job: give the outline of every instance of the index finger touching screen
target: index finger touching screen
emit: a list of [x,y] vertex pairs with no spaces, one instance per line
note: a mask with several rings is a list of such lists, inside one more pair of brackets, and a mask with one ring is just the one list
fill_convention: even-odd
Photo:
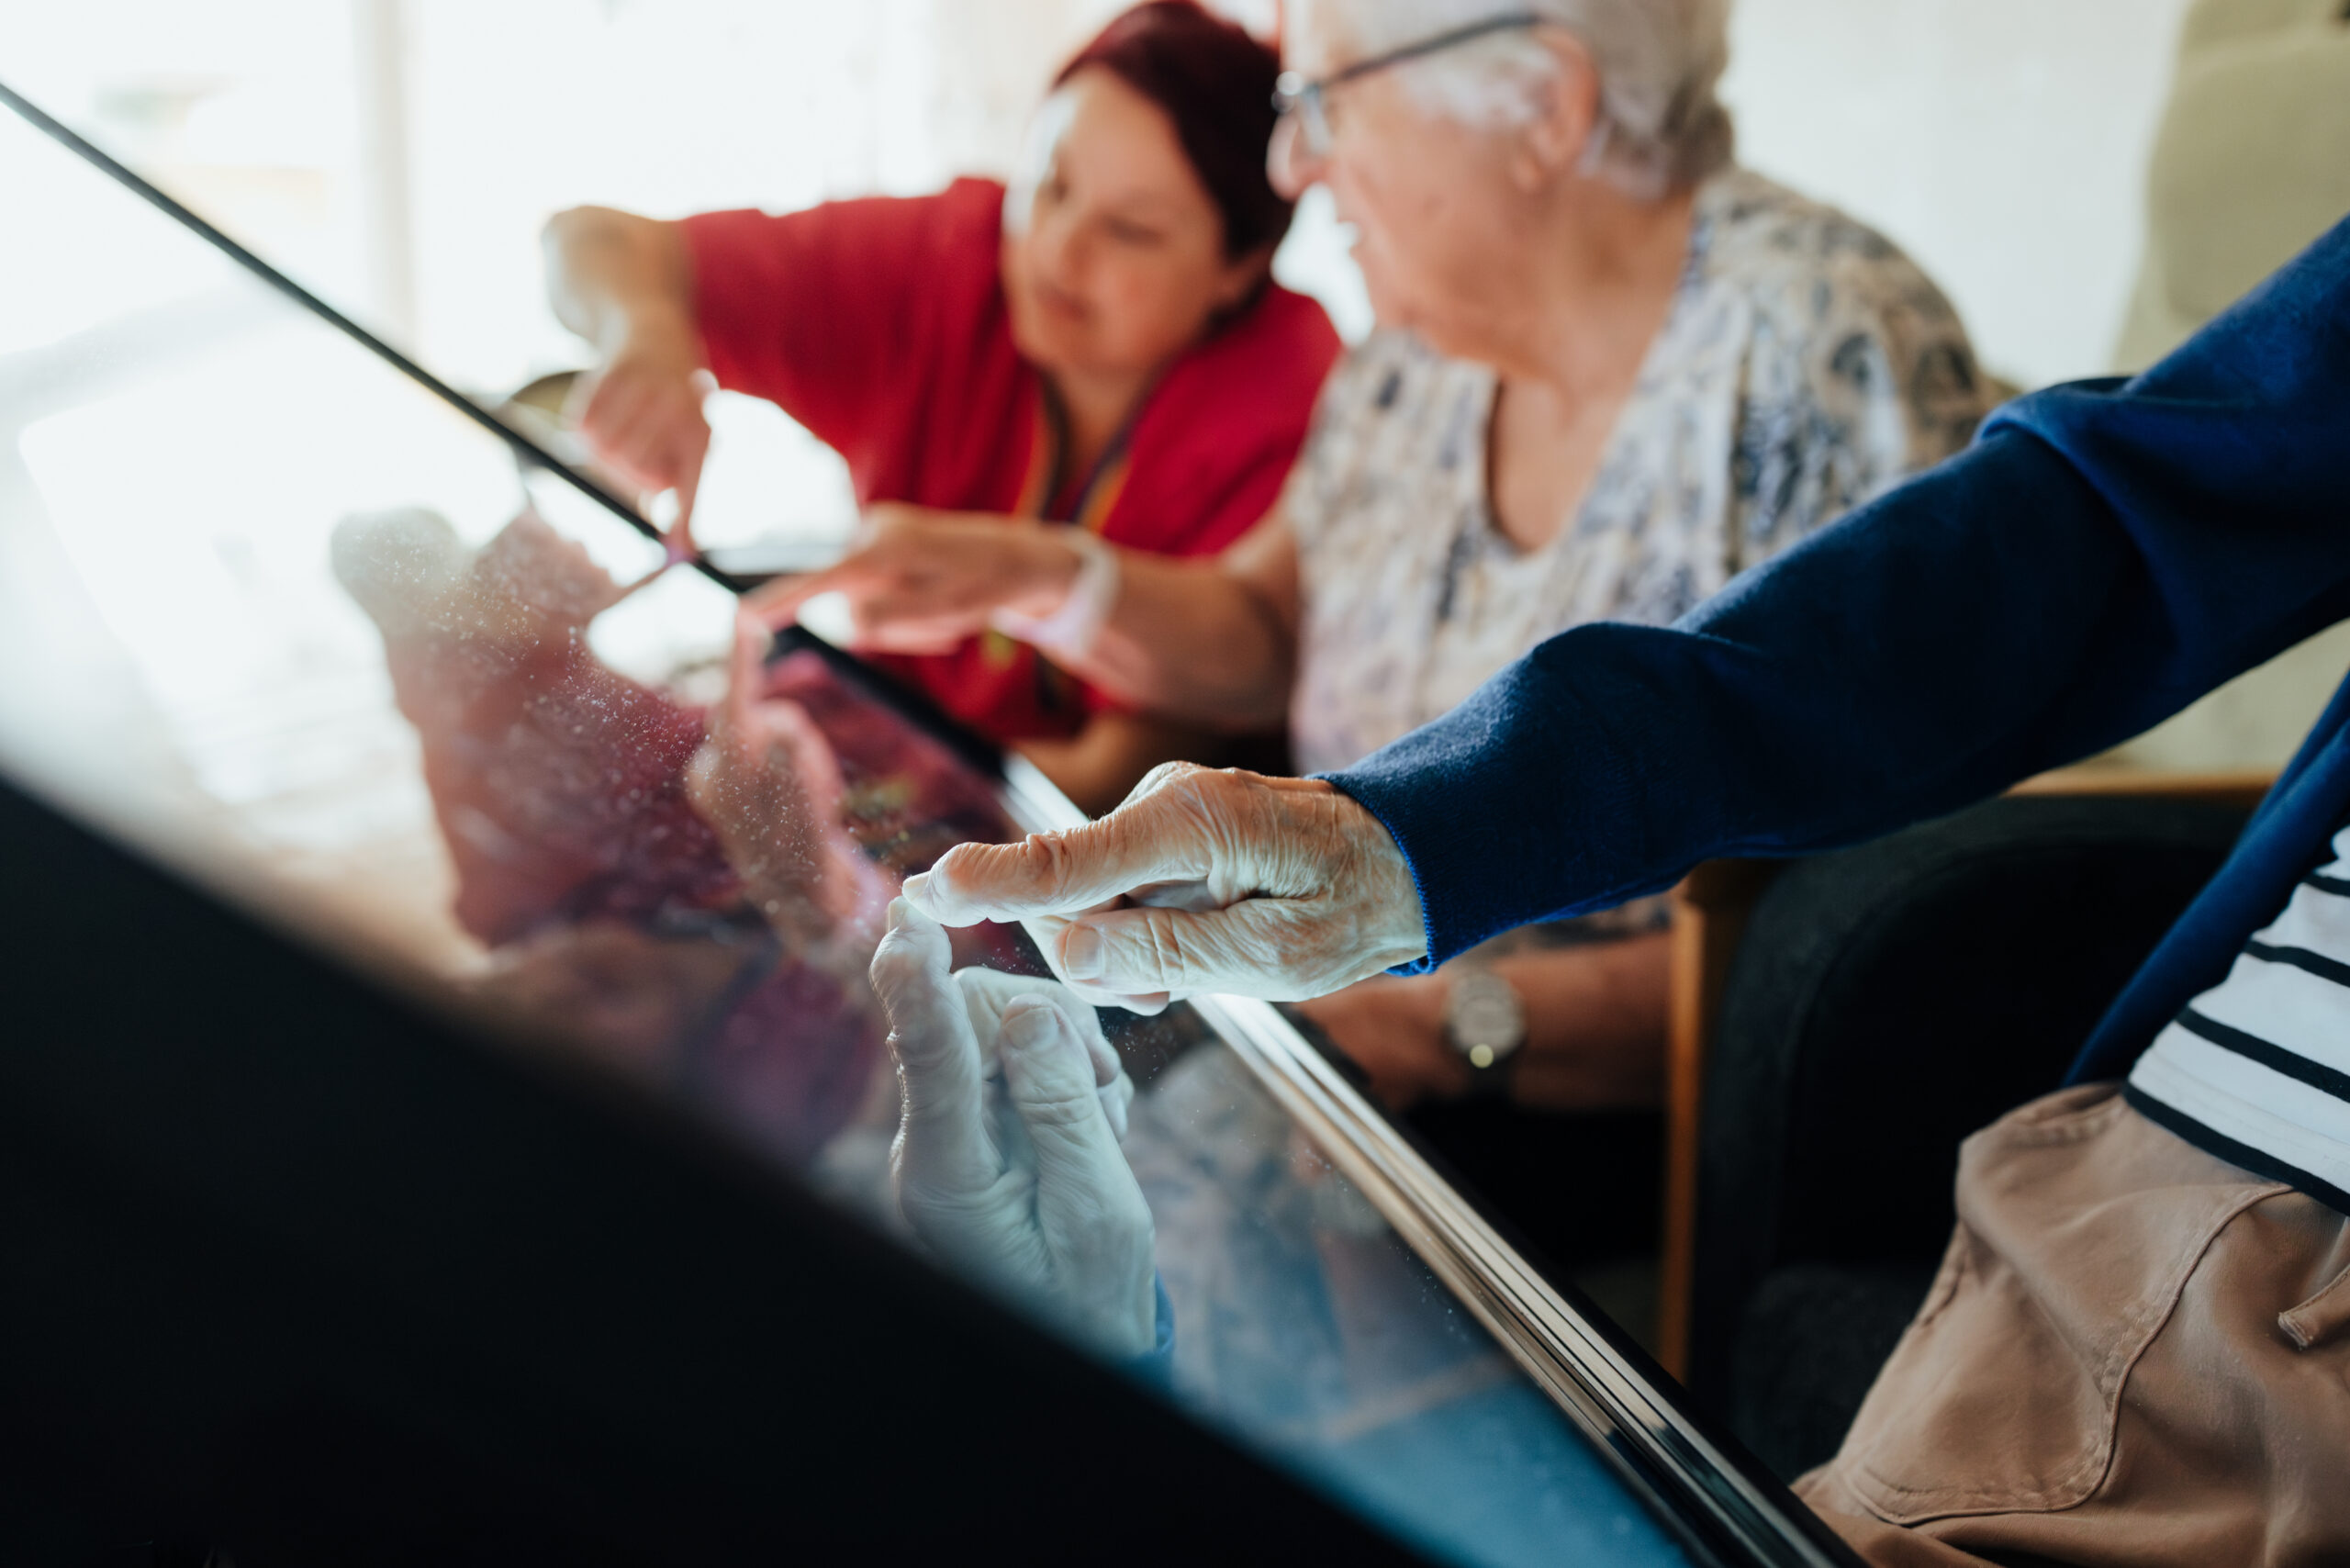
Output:
[[1169,997],[1216,991],[1281,1000],[1315,996],[1424,955],[1427,945],[1411,871],[1392,837],[1370,812],[1326,783],[1172,764],[1152,774],[1120,810],[1085,827],[1003,846],[963,845],[905,886],[907,899],[944,924],[1024,920],[1061,977],[1092,1000],[1153,1012]]

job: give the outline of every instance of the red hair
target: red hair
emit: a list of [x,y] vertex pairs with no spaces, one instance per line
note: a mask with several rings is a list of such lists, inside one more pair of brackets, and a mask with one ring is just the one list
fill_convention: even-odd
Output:
[[1234,22],[1214,16],[1193,0],[1149,0],[1121,14],[1064,67],[1053,82],[1056,89],[1087,67],[1102,67],[1168,114],[1181,146],[1223,218],[1225,254],[1232,258],[1281,241],[1290,223],[1292,206],[1273,189],[1266,170],[1267,151],[1277,117],[1271,102],[1280,68],[1277,52]]

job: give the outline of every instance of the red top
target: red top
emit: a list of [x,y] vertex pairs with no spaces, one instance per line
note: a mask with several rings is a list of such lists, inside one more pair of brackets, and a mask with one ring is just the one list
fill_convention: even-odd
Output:
[[[1080,498],[1043,496],[1056,461],[1040,375],[1016,352],[999,273],[1002,185],[968,178],[930,197],[846,200],[778,217],[750,210],[701,214],[684,222],[707,361],[722,386],[771,399],[845,457],[860,505],[887,501],[1079,521],[1121,545],[1174,555],[1212,554],[1233,543],[1270,510],[1303,442],[1318,389],[1341,346],[1318,304],[1279,286],[1177,362],[1151,392],[1119,457]],[[1102,700],[1012,640],[990,633],[945,655],[888,656],[878,662],[915,679],[951,712],[1000,740],[1073,734]]]

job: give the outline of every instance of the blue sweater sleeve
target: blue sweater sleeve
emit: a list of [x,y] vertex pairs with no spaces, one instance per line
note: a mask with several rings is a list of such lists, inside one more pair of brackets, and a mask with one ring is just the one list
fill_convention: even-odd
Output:
[[1126,1372],[1161,1394],[1173,1394],[1174,1309],[1161,1273],[1154,1272],[1155,1320],[1153,1349],[1125,1362]]
[[1947,811],[2131,736],[2350,611],[2350,222],[2345,222],[2168,359],[2135,380],[2057,386],[2001,409],[1969,451],[1884,497],[1729,588],[1673,628],[1587,624],[1546,641],[1448,715],[1330,778],[1393,832],[1418,879],[1434,962],[1525,922],[1583,913],[1667,887],[1706,857],[1801,853],[1858,841]]

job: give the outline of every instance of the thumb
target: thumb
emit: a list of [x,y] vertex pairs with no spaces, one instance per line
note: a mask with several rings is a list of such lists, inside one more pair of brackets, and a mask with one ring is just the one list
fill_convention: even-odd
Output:
[[1258,897],[1202,913],[1156,906],[1101,911],[1071,921],[1058,938],[1057,966],[1070,982],[1089,991],[1115,995],[1226,993],[1276,1000],[1300,1000],[1336,987],[1326,977],[1329,940],[1315,941],[1315,925],[1292,902]]

